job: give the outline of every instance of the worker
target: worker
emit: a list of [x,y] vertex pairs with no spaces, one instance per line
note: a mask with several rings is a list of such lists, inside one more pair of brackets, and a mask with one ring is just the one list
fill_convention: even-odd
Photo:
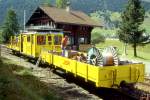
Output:
[[65,35],[61,42],[62,55],[63,56],[65,56],[65,52],[67,45],[68,40],[68,36]]

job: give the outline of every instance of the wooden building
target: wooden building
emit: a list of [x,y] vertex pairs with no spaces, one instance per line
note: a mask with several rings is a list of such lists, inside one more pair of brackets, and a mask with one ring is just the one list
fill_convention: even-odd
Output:
[[80,44],[90,44],[91,42],[91,32],[94,27],[100,27],[100,25],[96,22],[92,20],[89,16],[84,13],[83,12],[70,10],[68,6],[66,9],[60,9],[55,7],[45,6],[41,6],[39,7],[38,7],[27,22],[26,25],[26,27],[30,28],[31,27],[47,27],[59,29],[63,29],[63,30],[67,36],[68,35],[70,39],[70,45],[74,45],[77,46],[78,49],[79,45]]

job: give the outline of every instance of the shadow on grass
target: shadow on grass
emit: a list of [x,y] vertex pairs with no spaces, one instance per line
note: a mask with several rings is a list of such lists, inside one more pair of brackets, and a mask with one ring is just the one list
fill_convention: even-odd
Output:
[[24,67],[9,63],[8,64],[9,60],[7,59],[3,59],[3,60],[5,63],[2,63],[0,60],[0,96],[0,100],[37,100],[59,100],[66,99],[71,97],[75,98],[78,97],[82,97],[91,98],[89,97],[83,93],[79,93],[74,87],[70,86],[64,86],[64,87],[56,85],[56,83],[52,84],[41,81],[40,80],[39,78],[32,75],[32,70],[24,68]]
[[[61,98],[54,92],[56,91],[50,91],[48,86],[49,85],[45,83],[40,81],[39,78],[36,77],[29,73],[31,72],[26,73],[28,72],[26,71],[31,71],[19,66],[12,64],[4,63],[0,62],[0,100],[61,100]],[[21,71],[25,70],[27,70],[23,73],[19,74],[16,73]]]
[[136,58],[144,60],[150,60],[150,59],[145,58],[143,57],[137,56]]

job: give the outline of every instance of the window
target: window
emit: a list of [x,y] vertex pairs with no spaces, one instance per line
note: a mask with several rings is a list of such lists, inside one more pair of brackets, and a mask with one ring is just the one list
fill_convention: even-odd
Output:
[[27,36],[27,42],[30,42],[30,36]]
[[46,43],[46,36],[40,35],[38,36],[37,37],[37,44],[40,45],[45,45]]
[[82,44],[86,44],[87,42],[87,38],[82,37],[80,38],[79,39],[79,43]]
[[73,45],[74,43],[74,37],[70,36],[68,38],[68,45]]
[[62,37],[63,36],[56,36],[58,35],[54,36],[54,45],[61,45]]
[[51,41],[52,40],[51,36],[48,36],[48,41]]
[[82,37],[83,38],[79,38],[79,42],[80,44],[84,44],[84,38]]
[[51,45],[52,43],[52,37],[50,36],[48,36],[48,44]]

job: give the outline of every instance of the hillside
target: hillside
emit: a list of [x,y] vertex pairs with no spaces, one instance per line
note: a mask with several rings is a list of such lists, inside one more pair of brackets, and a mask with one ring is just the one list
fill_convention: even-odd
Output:
[[[72,1],[72,6],[74,9],[81,10],[87,13],[90,13],[94,11],[103,9],[105,4],[107,4],[106,5],[108,10],[113,11],[122,11],[124,8],[127,2],[127,0],[112,0],[114,1],[110,0],[87,0],[85,1],[87,2],[83,2],[86,0],[70,0]],[[146,10],[150,10],[150,0],[143,0],[143,2],[142,2]],[[105,3],[104,5],[103,1],[105,1]]]
[[[27,13],[26,19],[30,19],[29,18],[34,10],[37,9],[35,8],[44,2],[44,1],[48,1],[46,0],[0,0],[0,13],[1,11],[0,20],[0,25],[2,24],[5,16],[6,16],[6,11],[7,13],[8,8],[12,8],[16,10],[20,24],[21,23],[22,25],[23,21],[23,11],[26,10],[26,15]],[[85,0],[71,0],[71,8],[75,10],[80,10],[88,14],[94,12],[98,10],[102,10],[102,8],[104,8],[102,0],[86,0],[86,3]],[[120,11],[124,8],[127,1],[128,0],[113,0],[113,2],[110,0],[105,0],[105,2],[107,6],[108,10],[113,11]],[[146,10],[149,10],[150,8],[150,1],[148,0],[144,0],[143,3],[144,6]],[[53,5],[55,4],[55,0],[50,0]]]

